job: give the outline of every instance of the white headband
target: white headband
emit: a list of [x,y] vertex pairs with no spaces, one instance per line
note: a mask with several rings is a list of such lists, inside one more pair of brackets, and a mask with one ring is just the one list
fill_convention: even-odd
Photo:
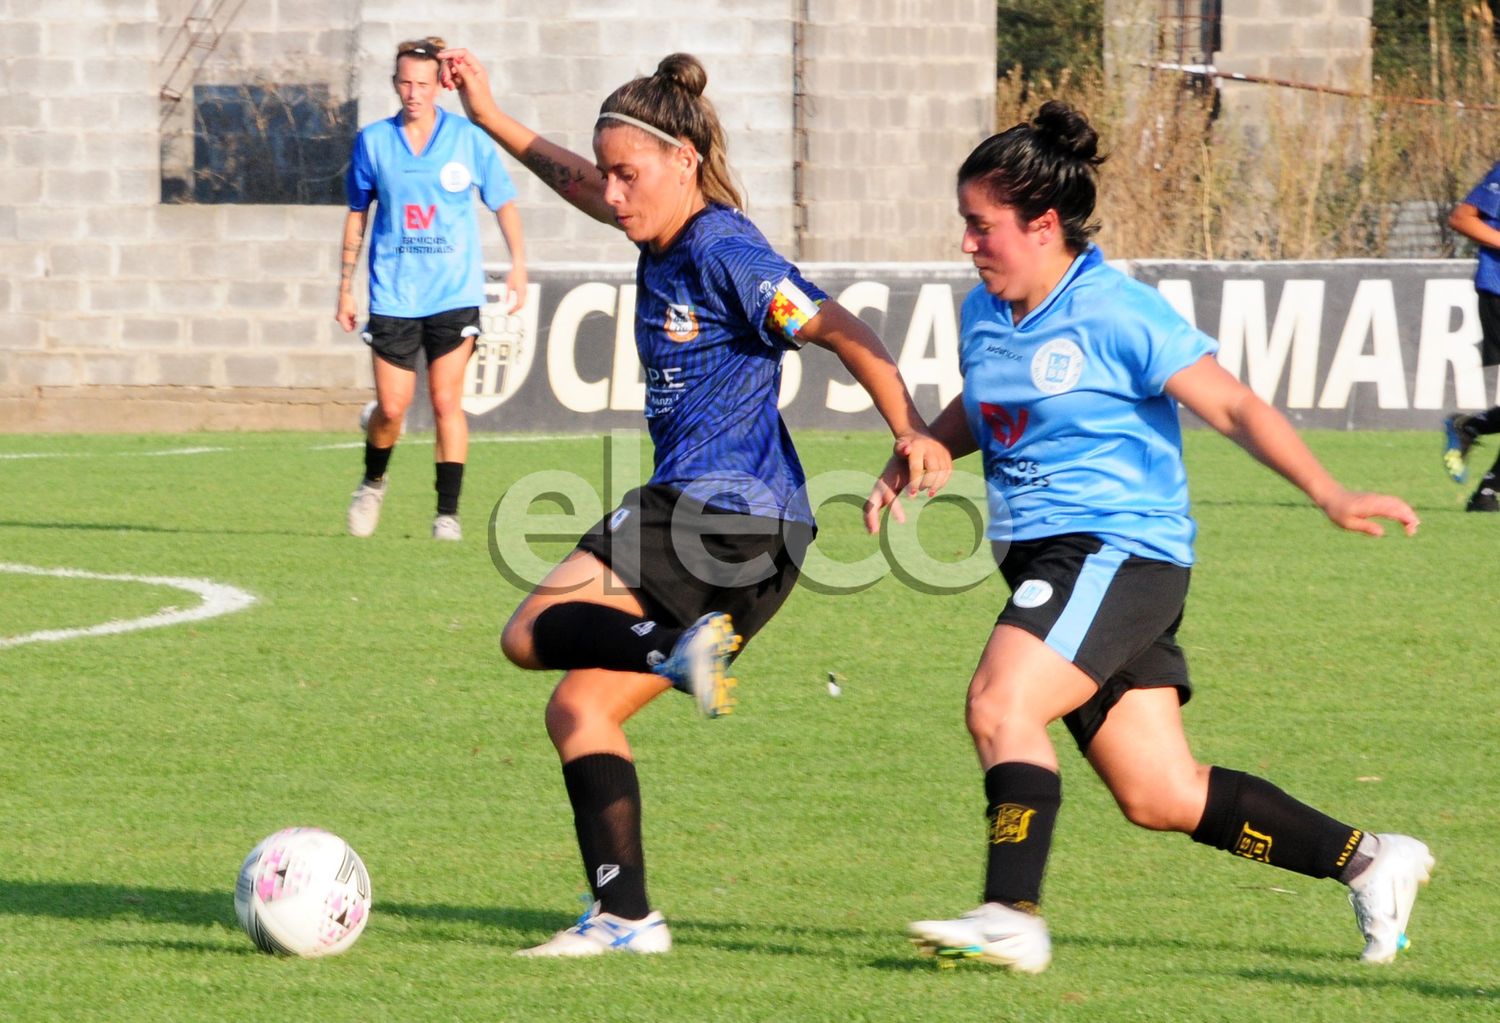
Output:
[[612,112],[604,112],[599,115],[599,119],[614,119],[642,130],[677,148],[681,148],[685,145],[683,141],[646,122],[622,113]]

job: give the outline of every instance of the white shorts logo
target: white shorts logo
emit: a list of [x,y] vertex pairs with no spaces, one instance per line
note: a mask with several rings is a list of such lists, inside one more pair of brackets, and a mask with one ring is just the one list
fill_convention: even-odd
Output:
[[1043,605],[1049,601],[1053,594],[1053,586],[1044,580],[1032,579],[1024,582],[1016,589],[1012,597],[1013,604],[1020,608],[1034,608]]
[[616,530],[621,523],[629,516],[631,510],[622,507],[615,510],[612,514],[608,522],[608,528],[611,532]]
[[1072,389],[1079,382],[1084,366],[1084,356],[1080,347],[1072,339],[1060,338],[1045,343],[1036,353],[1031,362],[1031,375],[1033,383],[1038,389],[1047,394],[1059,394]]
[[472,176],[468,168],[461,163],[455,161],[444,164],[439,174],[439,180],[443,188],[451,192],[460,192],[468,188],[472,182]]

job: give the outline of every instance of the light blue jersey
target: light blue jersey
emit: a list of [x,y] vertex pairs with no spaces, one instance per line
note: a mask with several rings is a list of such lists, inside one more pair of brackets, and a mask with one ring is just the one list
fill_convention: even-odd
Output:
[[[1462,201],[1473,206],[1479,211],[1481,222],[1492,228],[1500,228],[1500,163],[1497,163]],[[1475,283],[1476,290],[1500,294],[1500,250],[1478,244]]]
[[495,211],[516,197],[515,187],[500,162],[494,143],[467,119],[438,109],[433,132],[420,156],[413,154],[398,115],[366,126],[358,133],[345,182],[349,209],[363,211],[375,203],[369,259],[370,313],[415,319],[458,308],[485,305],[482,253],[471,189],[476,187],[485,206]]
[[802,346],[799,332],[828,296],[801,276],[797,268],[773,250],[755,225],[739,211],[713,203],[693,217],[663,253],[640,244],[635,312],[636,346],[647,377],[646,416],[655,451],[655,470],[650,482],[673,486],[724,510],[812,523],[803,470],[777,406],[783,352]]
[[1155,290],[1106,265],[1098,247],[1088,247],[1044,301],[1015,325],[1009,304],[977,285],[963,304],[960,358],[968,423],[982,454],[990,507],[989,537],[993,540],[1033,540],[1069,533],[1089,533],[1128,553],[1187,566],[1192,563],[1196,527],[1190,515],[1176,404],[1163,390],[1169,377],[1215,351],[1218,343],[1183,320]]

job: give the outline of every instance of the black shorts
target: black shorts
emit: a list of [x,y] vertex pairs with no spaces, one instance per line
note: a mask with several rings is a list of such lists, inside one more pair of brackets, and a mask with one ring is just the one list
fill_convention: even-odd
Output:
[[408,318],[371,314],[362,337],[378,356],[388,363],[410,371],[416,371],[416,357],[419,350],[424,352],[428,364],[457,349],[470,339],[481,334],[479,307],[465,307],[418,318]]
[[1063,718],[1081,752],[1085,752],[1113,705],[1130,689],[1175,686],[1183,704],[1192,696],[1185,658],[1175,639],[1185,608],[1191,570],[1168,562],[1130,555],[1089,534],[1068,534],[1036,541],[1011,543],[999,567],[1012,592],[996,623],[1016,626],[1036,636],[1084,672],[1100,687],[1093,697]]
[[618,507],[582,536],[576,548],[594,554],[612,570],[641,601],[647,616],[675,627],[685,627],[710,610],[729,613],[736,631],[747,643],[774,615],[793,590],[803,558],[816,530],[809,524],[713,509],[669,486],[649,484],[629,492]]
[[1477,294],[1478,313],[1482,332],[1481,354],[1483,367],[1500,365],[1500,294],[1479,290]]

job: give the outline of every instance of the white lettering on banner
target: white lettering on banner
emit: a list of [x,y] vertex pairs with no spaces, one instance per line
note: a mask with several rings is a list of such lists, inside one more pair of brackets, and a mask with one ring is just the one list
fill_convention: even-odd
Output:
[[[938,386],[940,405],[944,407],[962,391],[962,378],[959,371],[958,328],[954,314],[952,286],[945,283],[923,285],[919,291],[898,362],[898,367],[909,391],[915,394],[918,385],[926,384]],[[929,337],[932,342],[933,356],[927,356]]]
[[[1404,409],[1409,407],[1392,280],[1386,279],[1365,279],[1358,285],[1318,404],[1320,408],[1344,409],[1348,407],[1353,384],[1357,382],[1376,383],[1378,407],[1382,409]],[[1370,354],[1365,354],[1365,340],[1368,336],[1374,347]]]
[[783,355],[781,372],[782,372],[778,401],[778,409],[784,409],[795,399],[799,391],[802,378],[802,365],[800,352],[789,349]]
[[1191,324],[1197,325],[1193,292],[1191,282],[1183,279],[1164,279],[1158,283],[1157,289],[1175,311]]
[[[1425,282],[1413,404],[1417,409],[1441,409],[1446,407],[1445,395],[1448,366],[1453,368],[1454,391],[1458,407],[1478,408],[1485,406],[1484,377],[1478,346],[1482,333],[1478,320],[1476,292],[1471,282],[1462,280],[1429,279]],[[1460,313],[1458,325],[1450,330],[1454,309]]]
[[572,289],[562,299],[553,315],[548,342],[547,365],[549,383],[559,402],[570,411],[585,413],[602,411],[608,407],[610,392],[610,380],[584,381],[578,373],[575,353],[578,331],[583,320],[590,314],[610,315],[616,308],[616,290],[613,286],[598,282],[588,282]]
[[635,315],[636,285],[630,284],[619,287],[611,382],[612,386],[609,406],[612,410],[641,411],[645,409],[646,387],[635,339],[634,323]]
[[1286,405],[1291,408],[1311,408],[1314,401],[1325,284],[1322,280],[1288,280],[1284,283],[1271,332],[1267,334],[1266,285],[1262,279],[1226,280],[1223,287],[1218,336],[1220,343],[1218,361],[1232,375],[1243,378],[1254,393],[1267,403],[1273,402],[1290,352],[1292,373],[1288,382]]
[[[857,316],[863,309],[874,309],[883,315],[887,312],[890,289],[887,285],[872,281],[860,281],[844,289],[837,298],[838,304]],[[869,409],[873,403],[867,392],[856,383],[848,384],[831,378],[827,384],[826,406],[829,410],[843,413],[856,414]]]

